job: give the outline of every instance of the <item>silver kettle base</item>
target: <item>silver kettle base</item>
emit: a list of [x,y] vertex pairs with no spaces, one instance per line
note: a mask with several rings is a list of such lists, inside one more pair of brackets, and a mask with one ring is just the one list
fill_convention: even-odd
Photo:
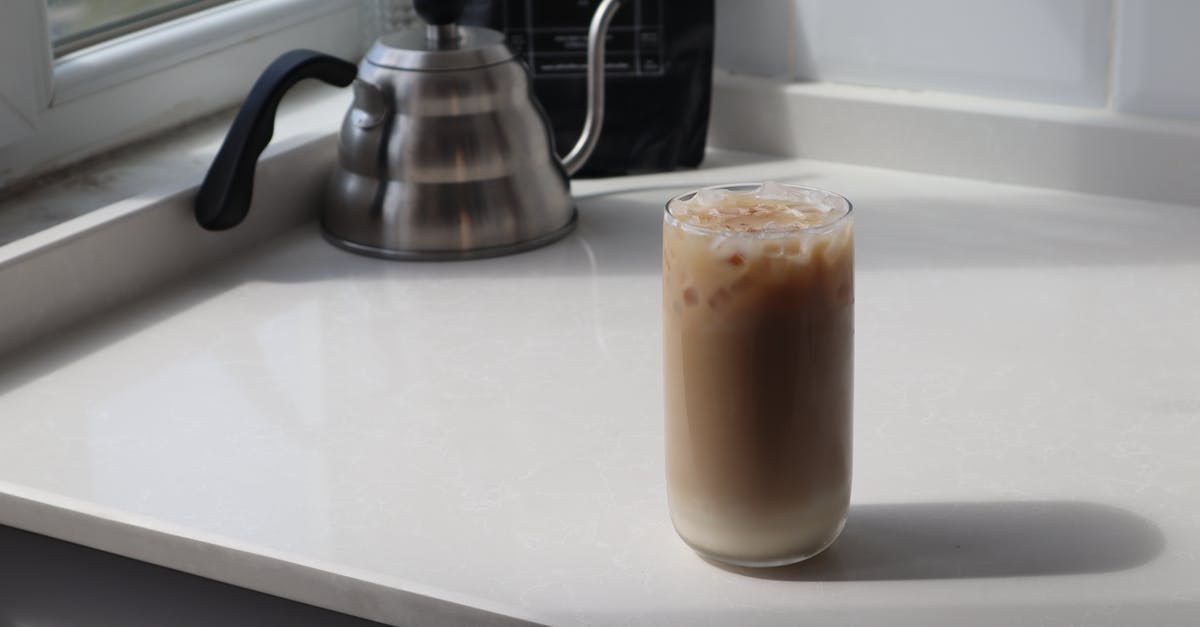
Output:
[[418,250],[385,248],[347,240],[332,233],[322,224],[321,232],[325,240],[340,248],[357,254],[379,258],[402,261],[449,261],[475,259],[502,256],[521,252],[541,247],[563,238],[575,228],[577,223],[577,211],[572,209],[568,222],[556,230],[528,239],[508,244],[468,249]]

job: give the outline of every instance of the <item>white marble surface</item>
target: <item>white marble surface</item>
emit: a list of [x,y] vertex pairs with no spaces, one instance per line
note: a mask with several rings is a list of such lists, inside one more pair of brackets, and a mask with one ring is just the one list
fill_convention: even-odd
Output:
[[[1200,358],[1200,210],[808,161],[762,161],[682,174],[575,183],[582,213],[578,232],[553,246],[515,257],[446,264],[389,263],[350,255],[324,244],[312,226],[284,234],[253,252],[0,362],[0,522],[369,618],[399,623],[482,622],[500,617],[443,608],[442,600],[523,619],[562,625],[888,624],[1191,625],[1200,613]],[[663,486],[660,382],[659,227],[661,201],[685,186],[771,177],[831,188],[856,201],[858,237],[855,501],[844,536],[826,555],[800,567],[752,574],[725,571],[695,557],[675,536],[667,519]]]

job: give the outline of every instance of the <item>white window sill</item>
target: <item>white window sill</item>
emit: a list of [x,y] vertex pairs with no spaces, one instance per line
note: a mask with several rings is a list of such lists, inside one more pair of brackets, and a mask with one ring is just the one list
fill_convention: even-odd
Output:
[[[11,185],[135,141],[155,135],[240,102],[269,60],[290,49],[309,48],[349,59],[357,58],[363,50],[358,1],[354,0],[241,0],[152,27],[69,55],[52,65],[48,58],[28,58],[27,52],[49,44],[30,33],[45,27],[35,11],[17,11],[7,6],[0,16],[0,50],[13,60],[0,75],[0,187]],[[34,2],[21,2],[15,8],[35,6]]]
[[[141,142],[95,158],[64,171],[46,175],[0,194],[0,246],[108,205],[138,197],[151,198],[200,183],[228,128],[235,110],[228,110]],[[305,136],[332,134],[338,130],[352,93],[312,82],[299,84],[286,97],[279,110],[272,145]]]
[[[718,72],[715,77],[714,102],[709,139],[710,148],[839,162],[1170,203],[1200,205],[1200,183],[1191,166],[1200,162],[1200,125],[1053,105],[1042,105],[945,94],[838,85],[782,82]],[[140,196],[148,198],[198,185],[232,120],[232,109],[220,114],[24,185],[22,193],[0,189],[0,246],[95,209]],[[310,135],[331,135],[337,131],[352,94],[310,81],[297,86],[281,106],[273,145]]]

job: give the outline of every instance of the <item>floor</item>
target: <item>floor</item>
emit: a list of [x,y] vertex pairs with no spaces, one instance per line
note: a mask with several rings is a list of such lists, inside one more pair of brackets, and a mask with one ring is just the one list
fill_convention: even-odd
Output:
[[150,564],[9,527],[0,526],[0,627],[133,627],[170,625],[180,627],[287,625],[294,627],[376,627],[380,624]]

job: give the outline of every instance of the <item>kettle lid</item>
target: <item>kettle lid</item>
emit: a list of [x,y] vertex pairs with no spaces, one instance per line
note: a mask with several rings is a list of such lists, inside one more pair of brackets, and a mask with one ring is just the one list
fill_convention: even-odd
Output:
[[513,59],[513,53],[504,42],[504,34],[490,29],[458,26],[465,0],[414,0],[414,7],[427,24],[423,27],[385,35],[376,40],[366,55],[366,60],[375,65],[389,68],[415,70],[451,70],[476,68]]

